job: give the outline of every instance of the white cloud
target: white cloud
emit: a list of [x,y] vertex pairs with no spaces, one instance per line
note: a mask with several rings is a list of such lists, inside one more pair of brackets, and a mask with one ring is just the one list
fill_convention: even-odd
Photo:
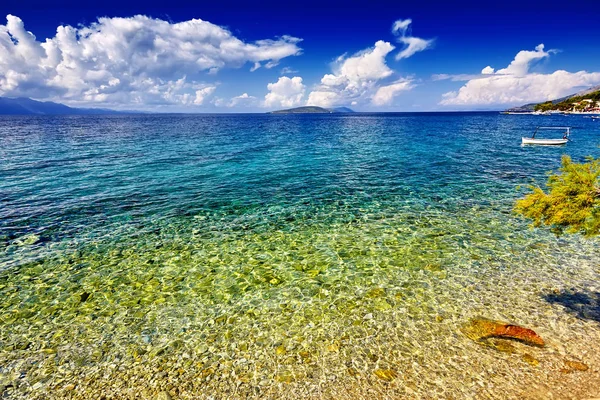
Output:
[[266,107],[294,107],[300,105],[305,93],[305,85],[301,82],[303,81],[301,77],[295,77],[291,78],[284,76],[279,78],[277,82],[268,84],[267,88],[270,92],[265,96],[264,105]]
[[333,65],[333,74],[324,75],[319,86],[309,94],[307,105],[313,105],[325,107],[349,104],[372,98],[377,90],[377,83],[383,79],[390,77],[394,72],[386,64],[386,56],[395,48],[390,43],[378,40],[373,48],[364,50],[348,58],[344,55],[339,57]]
[[404,34],[407,30],[412,22],[412,19],[400,20],[400,19],[395,21],[392,27],[392,33],[397,34]]
[[288,36],[261,40],[251,43],[240,40],[229,31],[212,23],[198,19],[175,23],[139,15],[128,18],[102,18],[88,26],[59,26],[54,37],[41,42],[31,33],[26,31],[22,19],[8,14],[6,25],[0,25],[0,96],[26,96],[41,99],[57,99],[70,103],[136,106],[167,104],[200,104],[213,90],[206,88],[216,86],[202,81],[222,68],[237,68],[247,63],[265,63],[266,67],[273,67],[283,58],[301,53],[298,43],[300,39]]
[[541,45],[536,46],[535,51],[531,51],[523,50],[518,53],[508,67],[498,70],[495,74],[513,75],[518,76],[522,76],[526,75],[529,71],[530,64],[534,61],[548,57],[552,53],[556,51],[551,49],[548,53],[544,51],[544,44],[539,44]]
[[411,80],[407,79],[401,79],[389,85],[379,87],[375,94],[373,95],[372,99],[372,103],[378,106],[387,105],[391,103],[393,99],[398,93],[412,89],[414,86]]
[[399,20],[395,21],[392,27],[392,33],[398,37],[398,42],[404,44],[405,48],[398,53],[395,58],[398,60],[410,57],[416,53],[427,49],[431,47],[435,39],[424,39],[411,36],[409,31],[412,21],[410,18],[405,20]]
[[467,81],[481,77],[481,75],[479,74],[433,74],[430,78],[434,81],[448,80],[455,81]]
[[244,93],[241,95],[233,97],[227,105],[228,107],[249,106],[254,105],[256,104],[257,98],[246,93]]
[[216,107],[222,107],[227,105],[227,103],[226,99],[219,97],[215,97],[209,102]]
[[205,99],[210,96],[212,95],[216,88],[217,87],[211,86],[201,89],[196,91],[196,96],[193,103],[196,105],[202,105]]
[[581,71],[573,73],[561,69],[549,74],[535,73],[530,72],[531,65],[537,61],[549,57],[555,50],[544,51],[544,45],[540,44],[532,51],[520,51],[508,67],[496,71],[490,66],[483,69],[481,75],[470,80],[458,90],[444,94],[440,104],[445,105],[511,105],[550,100],[556,99],[575,92],[578,88],[596,85],[600,83],[600,72],[591,72]]
[[[306,104],[312,106],[318,106],[327,108],[332,106],[346,104],[346,100],[341,95],[339,92],[332,91],[328,91],[323,88],[319,89],[321,90],[311,92],[308,99]],[[351,102],[357,104],[356,100]]]
[[298,73],[298,71],[290,67],[285,67],[281,69],[280,74],[282,75],[286,75]]

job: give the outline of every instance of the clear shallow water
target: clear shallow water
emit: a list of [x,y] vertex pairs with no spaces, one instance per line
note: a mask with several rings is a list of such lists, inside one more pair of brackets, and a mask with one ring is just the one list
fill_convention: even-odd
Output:
[[[545,179],[545,171],[558,168],[562,153],[577,159],[599,154],[600,124],[580,117],[507,116],[474,112],[469,114],[248,115],[178,116],[0,117],[0,363],[0,388],[13,397],[151,397],[164,390],[180,398],[272,397],[541,398],[591,395],[600,380],[599,243],[574,236],[557,239],[545,230],[532,231],[511,212],[518,186]],[[459,332],[461,326],[477,315],[532,326],[550,344],[542,350],[515,343],[508,353],[474,343]],[[536,125],[573,125],[573,142],[562,148],[520,147],[520,137],[530,134]],[[587,372],[563,373],[565,359],[583,361],[591,367]],[[379,371],[393,371],[391,382],[382,375]]]

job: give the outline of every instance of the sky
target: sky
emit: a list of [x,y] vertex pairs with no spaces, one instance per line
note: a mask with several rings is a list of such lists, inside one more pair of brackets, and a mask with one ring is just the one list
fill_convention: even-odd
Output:
[[71,106],[164,112],[260,112],[306,105],[329,107],[346,106],[358,111],[425,111],[498,110],[517,105],[554,99],[600,84],[600,31],[597,27],[600,12],[596,1],[584,0],[570,3],[546,1],[459,1],[395,2],[371,1],[234,2],[225,0],[215,2],[171,0],[167,2],[110,0],[94,2],[69,1],[3,0],[0,5],[0,96],[60,102]]

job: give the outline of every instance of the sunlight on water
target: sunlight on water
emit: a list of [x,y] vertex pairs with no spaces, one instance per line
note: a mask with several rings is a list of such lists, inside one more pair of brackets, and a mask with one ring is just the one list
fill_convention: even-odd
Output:
[[[556,398],[588,394],[600,366],[600,261],[597,242],[576,236],[557,238],[542,230],[531,230],[510,212],[518,185],[544,179],[544,171],[557,167],[563,152],[576,158],[597,153],[594,126],[580,127],[578,140],[563,149],[520,149],[519,137],[538,121],[533,117],[468,114],[464,115],[250,116],[167,116],[6,118],[0,121],[2,166],[0,226],[0,391],[16,398],[153,398],[166,392],[177,398],[317,397],[330,398],[548,398],[552,392]],[[540,348],[509,340],[473,342],[460,329],[478,316],[532,327],[548,344]]]

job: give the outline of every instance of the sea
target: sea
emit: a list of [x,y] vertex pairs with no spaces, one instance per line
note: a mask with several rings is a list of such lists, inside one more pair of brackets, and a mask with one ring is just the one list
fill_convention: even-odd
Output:
[[[371,399],[580,399],[600,395],[600,241],[578,235],[556,235],[547,228],[531,228],[531,222],[513,213],[514,204],[535,186],[545,187],[548,171],[558,171],[563,155],[581,163],[588,156],[600,157],[600,122],[578,116],[545,116],[466,113],[240,114],[61,116],[0,116],[0,397],[14,399],[235,399],[240,398]],[[477,319],[499,321],[532,329],[546,341],[543,347],[502,339],[474,340],[463,332]],[[521,146],[521,137],[531,135],[537,126],[571,126],[571,141],[563,147]]]

